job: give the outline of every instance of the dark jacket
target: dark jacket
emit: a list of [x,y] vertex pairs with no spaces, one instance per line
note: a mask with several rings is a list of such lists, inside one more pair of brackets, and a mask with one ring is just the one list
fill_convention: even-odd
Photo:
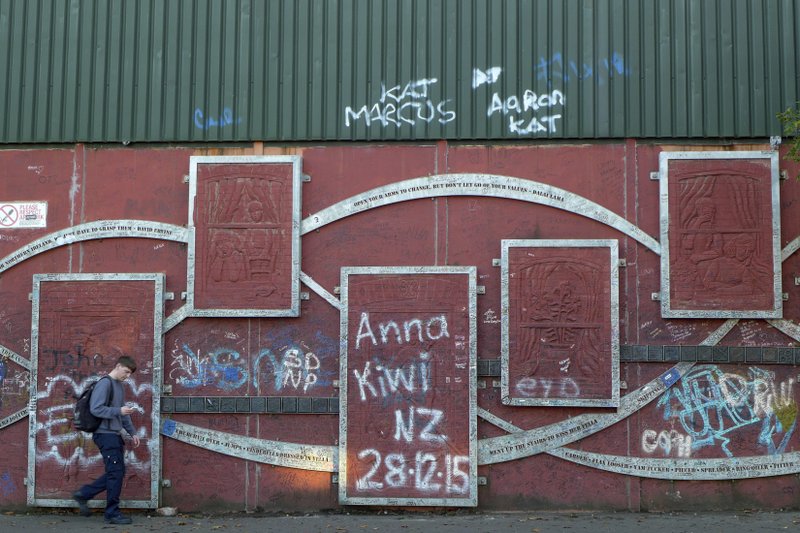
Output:
[[[135,433],[135,429],[131,421],[130,416],[121,414],[121,409],[125,402],[123,383],[108,376],[107,376],[98,381],[92,393],[90,403],[90,410],[93,415],[104,420],[95,433],[113,433],[120,434],[123,427],[132,437]],[[107,405],[110,393],[113,386],[113,395],[110,405]]]

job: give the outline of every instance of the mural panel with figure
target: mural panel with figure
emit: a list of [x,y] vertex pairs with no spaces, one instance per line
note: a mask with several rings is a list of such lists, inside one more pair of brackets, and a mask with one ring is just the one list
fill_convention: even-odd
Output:
[[616,240],[503,240],[501,263],[502,330],[501,347],[501,386],[503,403],[511,405],[615,407],[619,405],[618,245]]
[[194,228],[194,237],[190,243],[188,300],[194,316],[297,316],[299,312],[299,292],[300,158],[291,156],[215,157],[191,157],[190,172],[190,223]]
[[660,155],[662,270],[662,315],[666,317],[771,318],[782,317],[781,281],[778,203],[778,171],[777,154],[745,152],[665,152]]

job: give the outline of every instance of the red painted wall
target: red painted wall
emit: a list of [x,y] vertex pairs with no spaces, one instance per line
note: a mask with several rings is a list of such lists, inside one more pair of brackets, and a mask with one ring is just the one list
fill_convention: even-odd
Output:
[[[627,266],[620,270],[620,342],[624,345],[697,345],[725,321],[718,319],[661,319],[659,304],[650,295],[659,291],[659,256],[613,228],[571,212],[515,200],[472,196],[412,200],[362,212],[303,235],[301,270],[332,294],[343,266],[394,266],[475,265],[486,294],[478,297],[478,359],[498,359],[500,352],[500,269],[491,262],[500,255],[500,239],[617,239]],[[493,174],[527,179],[561,188],[600,204],[659,239],[659,185],[649,175],[658,169],[658,154],[667,147],[631,140],[620,143],[512,145],[329,145],[290,148],[268,147],[268,152],[301,154],[304,173],[311,177],[302,192],[302,218],[358,193],[406,179],[446,173]],[[183,178],[189,172],[189,157],[215,151],[228,155],[242,154],[242,150],[143,147],[117,148],[78,145],[74,147],[0,150],[0,202],[47,201],[47,229],[0,229],[0,258],[47,234],[85,222],[108,219],[137,219],[187,225],[189,189]],[[165,335],[163,375],[174,396],[270,396],[331,397],[338,396],[339,312],[304,285],[311,298],[302,302],[300,318],[188,318]],[[760,507],[770,509],[800,506],[800,484],[794,475],[735,481],[668,481],[611,473],[543,455],[478,468],[488,482],[479,488],[479,508],[509,510],[562,508],[653,510]],[[769,455],[768,446],[759,438],[769,415],[779,415],[786,427],[774,437],[785,452],[800,451],[797,434],[779,443],[797,417],[797,369],[792,365],[712,364],[705,369],[715,377],[737,375],[752,388],[746,400],[752,411],[748,424],[676,395],[654,402],[622,421],[570,447],[611,455],[660,458],[677,457],[677,450],[658,446],[658,435],[664,430],[684,433],[678,412],[700,433],[715,437],[692,451],[693,459]],[[162,503],[188,511],[216,509],[315,510],[337,508],[337,489],[329,473],[311,472],[255,463],[214,453],[162,436],[163,476],[172,485],[162,491]],[[29,358],[31,333],[31,276],[36,273],[95,272],[165,272],[167,290],[177,297],[165,303],[168,316],[183,304],[179,295],[186,290],[186,245],[174,242],[131,238],[112,238],[60,247],[27,260],[0,274],[0,345]],[[223,432],[272,440],[334,446],[339,435],[336,415],[173,414],[175,420]],[[0,508],[24,507],[26,494],[28,419],[0,429]],[[478,406],[524,429],[532,429],[588,412],[611,412],[603,409],[504,406],[490,376],[478,393]],[[798,344],[764,320],[741,320],[720,344],[729,346],[782,347]],[[27,400],[24,370],[8,360],[0,395],[0,419],[25,407]],[[800,236],[800,220],[792,209],[800,197],[800,183],[791,178],[781,183],[781,246]],[[661,375],[670,363],[621,363],[622,396]],[[800,269],[799,253],[783,262],[784,319],[800,321],[800,298],[794,280]],[[279,373],[292,353],[314,353],[320,368],[307,369],[298,383]],[[502,435],[504,431],[479,418],[478,439]],[[216,366],[198,377],[192,358],[215,357]],[[772,399],[758,392],[762,382],[776,386]],[[798,167],[783,161],[780,166],[795,176]],[[73,479],[76,487],[85,481],[78,471]],[[313,384],[304,379],[311,370],[316,374]]]

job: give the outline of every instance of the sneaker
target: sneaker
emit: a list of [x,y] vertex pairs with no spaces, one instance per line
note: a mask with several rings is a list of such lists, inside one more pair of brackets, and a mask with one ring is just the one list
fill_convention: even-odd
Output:
[[73,499],[78,503],[79,509],[79,515],[86,517],[91,516],[92,512],[88,506],[87,502],[88,500],[82,496],[81,492],[75,492],[73,495]]
[[110,517],[106,517],[105,522],[109,524],[120,525],[126,525],[132,523],[132,519],[127,516],[120,514]]

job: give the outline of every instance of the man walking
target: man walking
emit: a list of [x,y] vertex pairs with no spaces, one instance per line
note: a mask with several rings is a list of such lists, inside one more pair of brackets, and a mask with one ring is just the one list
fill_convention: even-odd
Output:
[[129,417],[135,410],[131,407],[125,406],[123,383],[137,368],[134,360],[128,356],[120,356],[115,367],[108,374],[109,379],[99,379],[91,395],[90,410],[93,415],[102,419],[102,423],[94,433],[92,439],[100,450],[104,463],[105,473],[93,482],[80,488],[73,496],[79,506],[81,515],[86,516],[92,515],[86,502],[105,489],[107,502],[104,515],[106,523],[115,524],[130,524],[132,520],[121,513],[119,508],[120,496],[125,473],[124,456],[124,443],[121,433],[123,427],[131,437],[136,448],[141,442]]

